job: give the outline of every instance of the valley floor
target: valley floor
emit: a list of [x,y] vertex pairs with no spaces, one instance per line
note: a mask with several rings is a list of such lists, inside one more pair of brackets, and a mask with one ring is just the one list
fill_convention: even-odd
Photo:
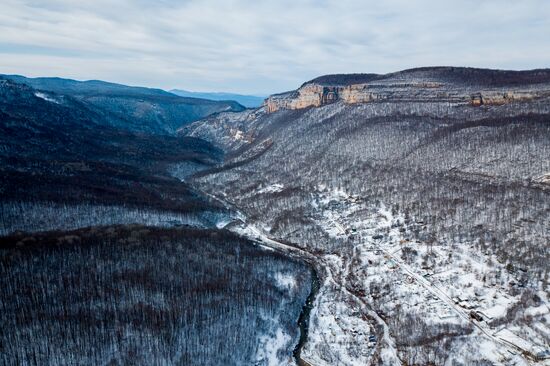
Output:
[[[525,282],[519,274],[508,270],[493,257],[476,251],[473,246],[411,242],[407,236],[412,226],[422,224],[408,222],[404,217],[393,214],[382,206],[374,208],[341,191],[319,192],[312,203],[316,208],[318,224],[332,237],[344,238],[350,244],[330,253],[315,253],[272,239],[267,230],[259,229],[260,223],[251,223],[240,213],[241,225],[232,225],[232,230],[267,247],[304,259],[315,266],[323,283],[311,312],[308,339],[301,353],[301,363],[308,365],[363,365],[377,363],[388,365],[401,364],[480,364],[481,360],[497,365],[550,365],[546,352],[550,330],[549,299],[536,282]],[[514,290],[519,285],[531,288],[532,299],[521,298]],[[368,220],[354,221],[357,210],[371,210]],[[528,307],[522,312],[518,312],[519,307]],[[404,335],[403,329],[413,333]]]

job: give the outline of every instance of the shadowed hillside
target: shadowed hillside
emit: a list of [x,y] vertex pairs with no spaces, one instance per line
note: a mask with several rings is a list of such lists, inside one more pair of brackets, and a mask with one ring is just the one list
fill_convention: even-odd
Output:
[[111,126],[133,131],[161,134],[173,134],[177,128],[211,114],[223,111],[240,111],[245,108],[234,101],[217,101],[195,98],[186,98],[158,89],[135,87],[95,80],[89,81],[80,81],[58,78],[28,78],[17,75],[0,75],[0,79],[5,79],[26,85],[43,92],[49,92],[61,96],[70,96],[81,102],[96,113],[102,116],[105,123]]

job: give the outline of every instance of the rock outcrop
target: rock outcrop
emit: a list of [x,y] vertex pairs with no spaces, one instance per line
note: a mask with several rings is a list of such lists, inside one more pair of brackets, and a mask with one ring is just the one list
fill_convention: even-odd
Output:
[[[506,72],[491,70],[456,68],[428,68],[410,70],[386,75],[356,74],[353,79],[348,75],[331,75],[313,80],[304,84],[298,90],[271,96],[264,101],[265,110],[270,113],[282,109],[301,109],[311,107],[316,107],[341,101],[347,104],[367,103],[381,101],[410,102],[431,102],[436,101],[475,106],[490,105],[502,105],[518,101],[523,101],[550,96],[550,72],[546,71]],[[535,73],[538,78],[530,77]]]

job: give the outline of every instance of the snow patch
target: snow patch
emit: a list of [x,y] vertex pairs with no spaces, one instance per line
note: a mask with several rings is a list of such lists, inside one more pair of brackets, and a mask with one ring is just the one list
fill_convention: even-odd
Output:
[[279,272],[274,277],[275,280],[278,287],[282,289],[294,289],[296,286],[296,280],[291,274]]
[[257,364],[260,364],[268,366],[291,365],[292,364],[291,360],[282,360],[278,354],[280,350],[284,350],[289,342],[291,341],[291,337],[283,332],[282,329],[278,328],[275,334],[265,335],[260,338],[260,343],[256,359],[257,359]]
[[275,193],[280,192],[283,190],[284,186],[285,185],[276,183],[268,186],[259,190],[258,193]]
[[35,92],[34,95],[37,97],[47,101],[50,102],[57,104],[61,104],[59,103],[61,102],[43,93],[39,92]]
[[242,140],[243,138],[243,132],[240,130],[239,130],[235,133],[234,138],[236,140]]
[[541,183],[550,184],[550,173],[546,173],[534,179],[537,182]]

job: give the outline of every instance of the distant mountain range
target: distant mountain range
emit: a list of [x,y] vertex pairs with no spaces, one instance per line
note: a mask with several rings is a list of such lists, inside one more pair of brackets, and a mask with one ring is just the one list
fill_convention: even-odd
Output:
[[194,92],[185,90],[177,89],[173,89],[169,92],[184,97],[189,97],[207,99],[217,101],[235,101],[244,106],[250,108],[255,108],[261,106],[265,98],[266,97],[260,96],[244,95],[238,94],[219,92]]
[[[106,204],[142,204],[145,196],[149,206],[168,207],[173,210],[185,210],[187,203],[201,207],[202,202],[196,203],[192,192],[183,184],[173,185],[180,180],[166,178],[168,167],[179,164],[209,165],[217,162],[222,156],[220,151],[202,140],[129,130],[125,128],[113,126],[110,121],[116,119],[104,111],[99,111],[73,97],[35,89],[27,85],[0,78],[0,174],[2,178],[0,185],[0,202],[21,199],[29,201],[37,200],[68,203],[99,202]],[[153,192],[162,186],[162,196]],[[169,203],[161,197],[173,196]]]
[[246,108],[234,101],[219,101],[179,96],[163,90],[150,88],[129,86],[97,80],[81,81],[52,77],[29,78],[18,75],[0,75],[0,79],[10,80],[16,83],[26,85],[38,91],[39,95],[45,96],[51,100],[61,101],[63,95],[84,103],[88,109],[102,116],[102,121],[114,127],[137,132],[146,132],[158,134],[173,134],[179,127],[207,116],[211,114],[223,111],[241,111]]

